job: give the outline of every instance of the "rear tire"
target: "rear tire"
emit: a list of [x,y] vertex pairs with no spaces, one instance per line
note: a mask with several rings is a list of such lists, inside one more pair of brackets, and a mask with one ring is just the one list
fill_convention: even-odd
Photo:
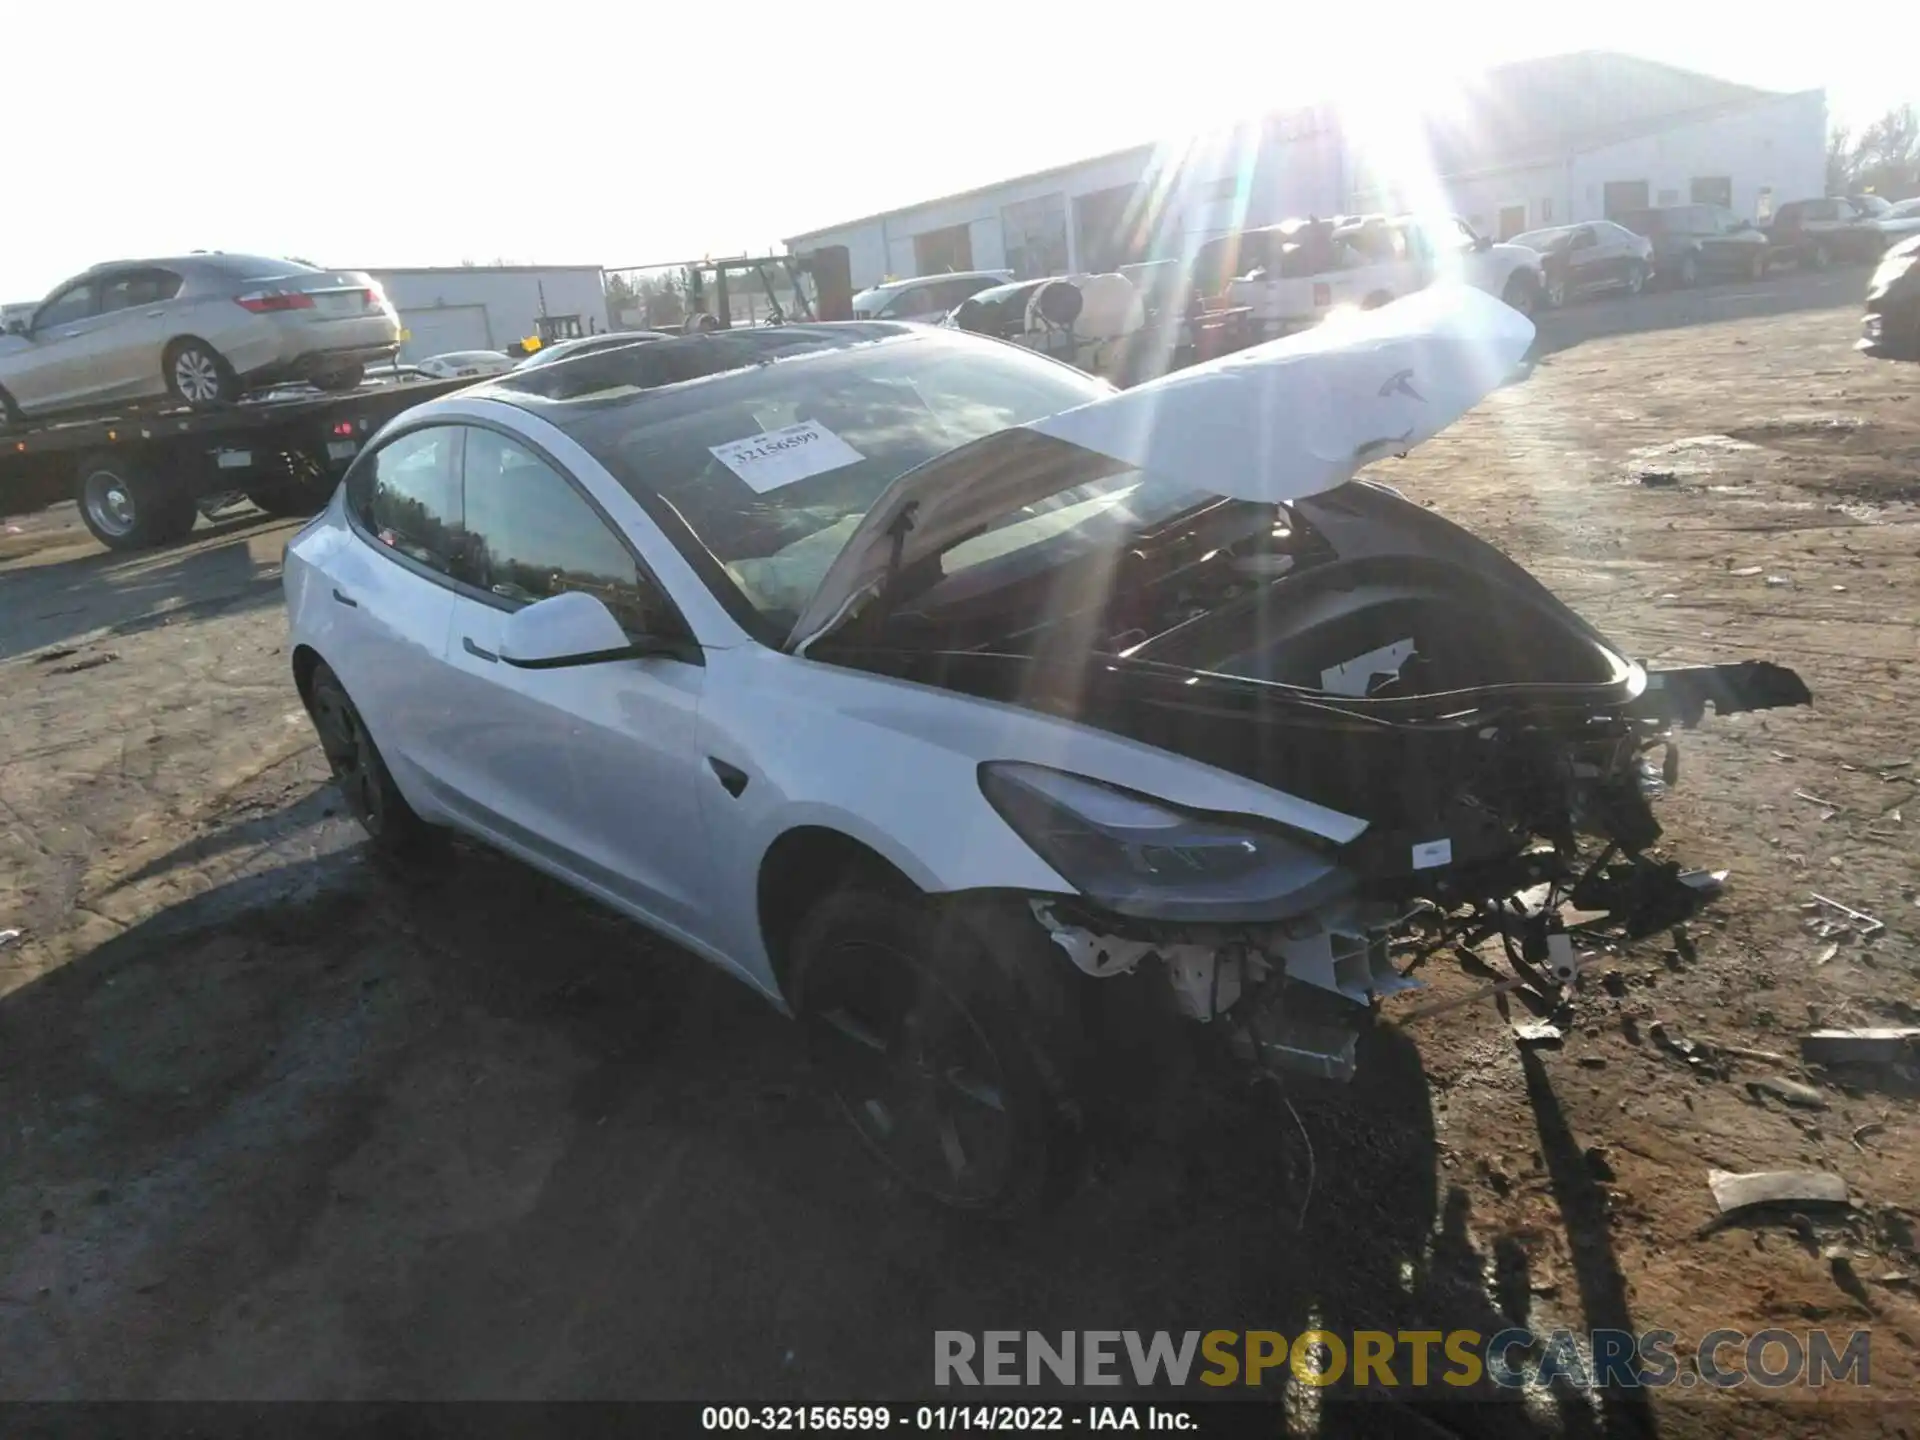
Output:
[[835,891],[819,901],[796,931],[789,991],[815,1067],[825,1076],[841,1109],[871,1153],[905,1186],[954,1209],[1004,1217],[1036,1208],[1066,1192],[1079,1171],[1081,1115],[1076,1095],[1083,1045],[1070,965],[1028,916],[1001,902],[938,902],[855,886]]
[[1767,255],[1762,251],[1757,251],[1750,260],[1749,269],[1749,278],[1754,281],[1759,281],[1766,278],[1768,268]]
[[323,662],[317,664],[307,687],[306,706],[331,769],[350,812],[366,833],[376,853],[387,860],[412,861],[433,849],[439,835],[407,804],[359,713],[335,673]]
[[342,392],[352,390],[360,385],[364,377],[365,366],[357,363],[328,370],[315,375],[312,382],[317,389],[330,392]]
[[1683,288],[1693,288],[1699,281],[1699,265],[1697,256],[1692,253],[1686,253],[1680,260],[1677,274],[1678,284]]
[[100,543],[115,551],[131,551],[166,544],[184,537],[194,526],[198,513],[190,491],[129,456],[109,452],[82,456],[75,467],[75,500],[84,524]]
[[220,353],[210,345],[193,337],[186,337],[171,343],[163,358],[163,373],[168,391],[176,398],[191,404],[232,403],[240,398],[241,388],[232,367]]
[[1826,242],[1822,241],[1814,243],[1809,254],[1809,265],[1816,270],[1825,270],[1830,266],[1832,257]]

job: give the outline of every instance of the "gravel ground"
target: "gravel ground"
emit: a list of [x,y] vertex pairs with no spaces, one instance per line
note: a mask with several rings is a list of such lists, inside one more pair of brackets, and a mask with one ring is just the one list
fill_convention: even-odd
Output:
[[[1854,356],[1858,271],[1592,305],[1547,317],[1534,372],[1383,478],[1505,547],[1627,648],[1663,663],[1766,656],[1800,668],[1816,706],[1710,722],[1686,744],[1680,788],[1662,810],[1674,854],[1731,873],[1727,897],[1684,949],[1658,941],[1600,960],[1559,1049],[1522,1052],[1490,1000],[1379,1034],[1360,1084],[1336,1101],[1296,1107],[1204,1077],[1108,1142],[1087,1186],[1055,1214],[1008,1229],[948,1220],[889,1190],[808,1083],[791,1028],[748,992],[508,862],[472,852],[429,881],[401,885],[364,862],[288,681],[277,567],[290,525],[232,520],[153,556],[104,556],[65,509],[0,524],[0,926],[25,932],[0,950],[0,1398],[914,1397],[930,1388],[932,1330],[1112,1328],[1668,1329],[1691,1338],[1716,1328],[1871,1329],[1873,1395],[1915,1401],[1920,1143],[1912,1072],[1807,1073],[1787,1059],[1811,1024],[1914,1023],[1920,998],[1920,748],[1911,701],[1920,664],[1920,372]],[[1277,1415],[1298,1434],[1901,1433],[1902,1411],[1832,1391],[1761,1399],[1751,1390],[1641,1398],[1544,1391],[1471,1417],[1433,1401],[1292,1404]],[[1705,1229],[1708,1169],[1830,1169],[1852,1187],[1852,1209]],[[1816,890],[1886,922],[1871,941],[1817,937],[1802,907]],[[1749,1085],[1776,1076],[1814,1085],[1820,1108],[1793,1108]],[[1470,993],[1483,979],[1436,960],[1424,974],[1439,997]]]

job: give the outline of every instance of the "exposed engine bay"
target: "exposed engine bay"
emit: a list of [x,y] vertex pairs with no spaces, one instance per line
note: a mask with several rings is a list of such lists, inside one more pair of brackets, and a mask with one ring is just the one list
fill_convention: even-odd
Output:
[[[1290,833],[1244,842],[1122,845],[1081,898],[1032,899],[1033,917],[1081,972],[1104,981],[1157,961],[1181,1016],[1228,1028],[1235,1049],[1261,1066],[1343,1080],[1353,1075],[1356,1037],[1378,999],[1420,984],[1411,974],[1429,955],[1499,940],[1519,984],[1551,996],[1576,982],[1581,951],[1679,926],[1717,893],[1720,880],[1652,854],[1661,832],[1649,802],[1679,778],[1676,734],[1704,716],[1808,703],[1812,696],[1793,672],[1760,661],[1650,672],[1630,661],[1510,559],[1463,530],[1376,484],[1356,482],[1281,505],[1221,500],[1114,543],[905,579],[893,601],[835,635],[826,650],[835,661],[1057,714],[1177,752],[1366,821],[1364,832],[1340,846]],[[988,799],[1051,862],[1047,782],[983,774]],[[1071,878],[1092,863],[1063,849],[1055,867]]]

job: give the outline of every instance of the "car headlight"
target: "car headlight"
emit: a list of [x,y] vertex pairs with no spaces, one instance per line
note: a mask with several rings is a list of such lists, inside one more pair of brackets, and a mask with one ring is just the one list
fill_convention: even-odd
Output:
[[1271,921],[1304,912],[1352,890],[1355,877],[1337,864],[1326,841],[1252,818],[1191,813],[1121,787],[1022,762],[993,762],[980,766],[980,786],[989,803],[1038,855],[1092,901],[1121,914],[1172,921]]

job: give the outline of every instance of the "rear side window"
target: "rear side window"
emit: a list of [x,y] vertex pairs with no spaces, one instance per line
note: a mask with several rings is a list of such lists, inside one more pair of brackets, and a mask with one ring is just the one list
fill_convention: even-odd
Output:
[[460,432],[456,427],[438,426],[411,432],[382,447],[354,469],[346,499],[355,517],[378,544],[441,573],[451,574],[462,517],[457,461]]
[[528,449],[496,433],[475,428],[467,432],[464,466],[464,536],[457,579],[519,605],[575,590],[597,595],[631,634],[662,633],[665,600],[640,571],[634,557],[603,518],[562,475]]

